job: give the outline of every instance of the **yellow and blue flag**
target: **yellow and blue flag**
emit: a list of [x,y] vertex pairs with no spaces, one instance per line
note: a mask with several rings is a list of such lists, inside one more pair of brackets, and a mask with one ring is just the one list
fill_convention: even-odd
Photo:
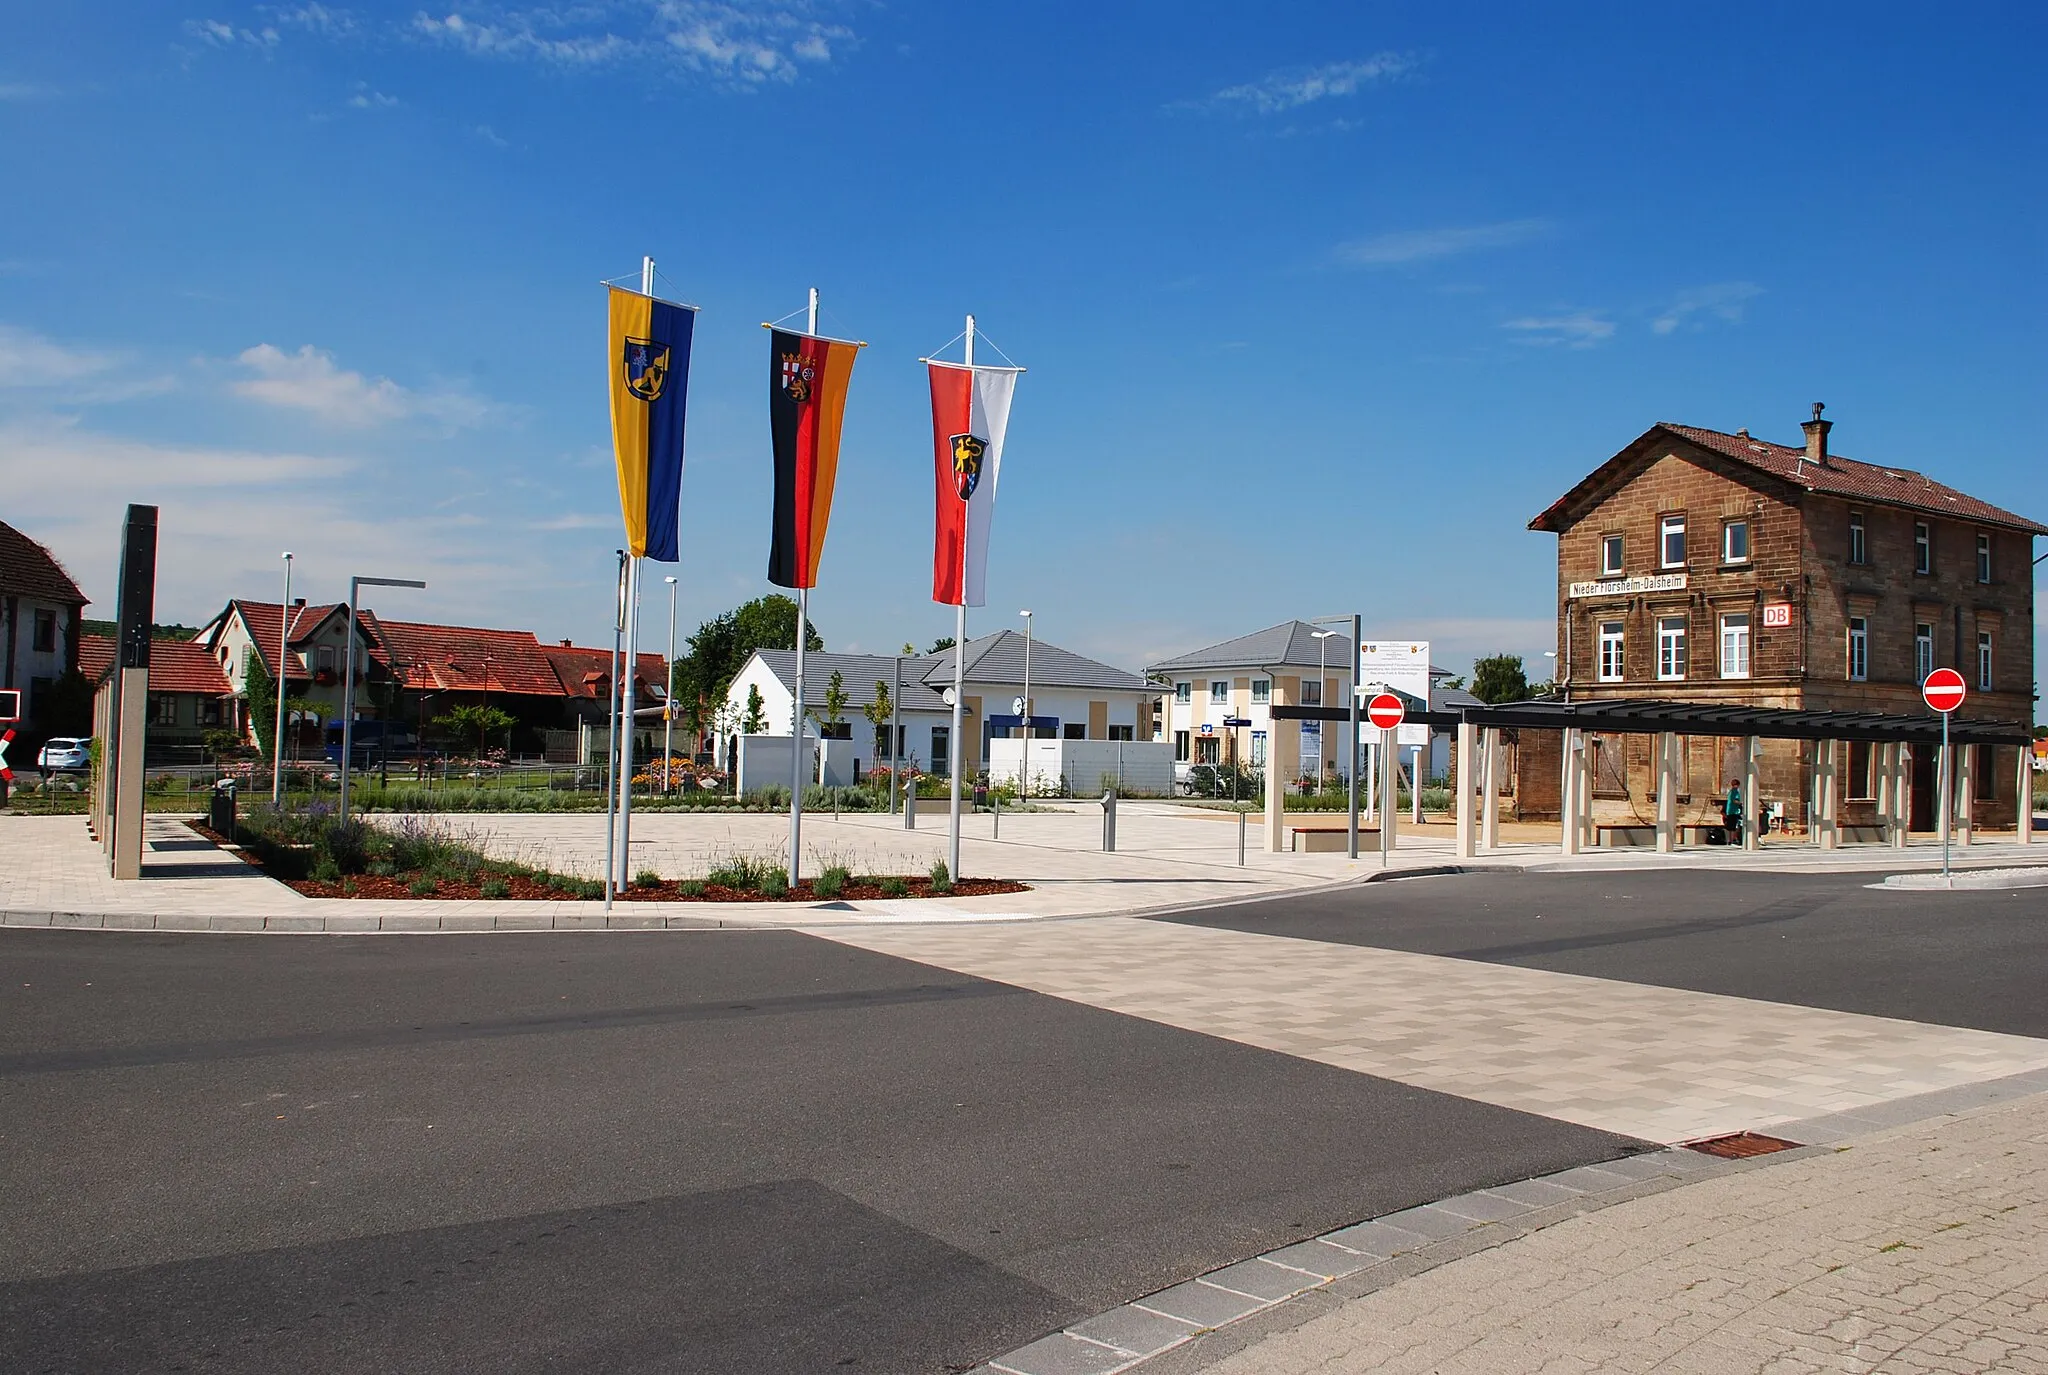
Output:
[[696,309],[614,286],[609,288],[610,401],[620,497],[629,554],[665,562],[678,562],[678,516],[683,459],[688,370]]

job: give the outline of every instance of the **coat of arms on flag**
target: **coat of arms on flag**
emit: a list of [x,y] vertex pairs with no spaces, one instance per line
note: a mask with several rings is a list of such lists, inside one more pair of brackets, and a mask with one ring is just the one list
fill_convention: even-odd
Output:
[[956,490],[961,500],[970,500],[980,480],[983,460],[987,447],[984,440],[970,433],[951,435],[952,462]]
[[652,403],[659,400],[665,387],[670,365],[670,349],[668,345],[653,340],[629,337],[624,342],[625,379],[628,390],[642,401]]
[[816,377],[816,369],[813,362],[800,353],[785,352],[781,356],[781,374],[783,391],[794,401],[801,405],[810,399]]

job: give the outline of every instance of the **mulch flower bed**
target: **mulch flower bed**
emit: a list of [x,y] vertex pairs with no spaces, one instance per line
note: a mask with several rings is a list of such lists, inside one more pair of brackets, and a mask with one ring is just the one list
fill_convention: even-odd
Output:
[[[1029,891],[1028,885],[1017,881],[964,878],[943,892],[934,892],[928,876],[903,877],[904,892],[886,892],[878,879],[862,876],[847,881],[830,899],[816,893],[809,879],[777,898],[759,892],[708,884],[692,884],[702,890],[685,895],[681,880],[665,879],[657,886],[630,886],[615,894],[616,902],[814,903],[824,901],[863,901],[889,899],[985,896]],[[307,879],[278,880],[306,897],[329,899],[421,900],[429,899],[578,901],[584,898],[551,885],[546,879],[510,874],[487,874],[474,883],[441,878],[431,892],[414,893],[411,886],[422,877],[415,872],[384,876],[361,874],[334,881]],[[186,823],[198,834],[232,852],[255,867],[263,867],[258,856],[240,848],[202,822]],[[484,880],[503,885],[506,891],[489,898],[480,890]]]

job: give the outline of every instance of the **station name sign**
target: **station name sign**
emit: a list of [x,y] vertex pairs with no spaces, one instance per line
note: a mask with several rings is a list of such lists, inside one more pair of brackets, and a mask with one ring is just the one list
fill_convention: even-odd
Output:
[[1568,594],[1571,599],[1594,597],[1618,596],[1686,590],[1688,583],[1688,574],[1684,573],[1636,576],[1599,581],[1570,583]]

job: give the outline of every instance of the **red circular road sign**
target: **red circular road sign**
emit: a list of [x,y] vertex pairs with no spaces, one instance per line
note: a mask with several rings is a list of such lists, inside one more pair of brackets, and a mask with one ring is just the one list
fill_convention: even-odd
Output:
[[1966,682],[1960,673],[1950,668],[1941,668],[1930,673],[1923,684],[1923,697],[1930,708],[1944,715],[1956,711],[1962,704],[1966,695]]
[[1368,719],[1372,725],[1383,730],[1391,730],[1402,724],[1405,714],[1401,699],[1390,693],[1381,693],[1371,698],[1366,707]]

